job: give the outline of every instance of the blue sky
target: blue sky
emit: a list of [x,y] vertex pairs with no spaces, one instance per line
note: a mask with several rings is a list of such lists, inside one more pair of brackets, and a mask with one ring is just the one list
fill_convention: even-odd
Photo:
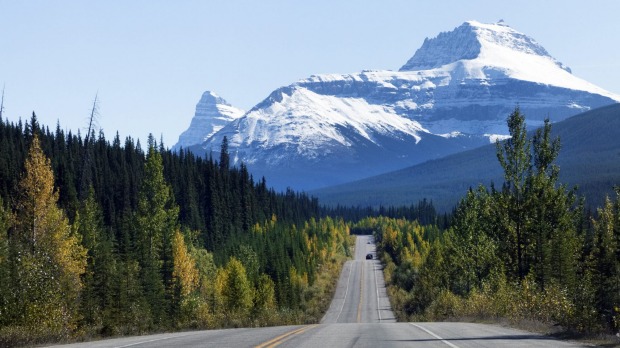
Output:
[[603,0],[599,1],[493,1],[471,0],[438,1],[396,0],[374,1],[319,1],[250,0],[246,1],[132,0],[81,1],[75,0],[0,0],[0,88],[5,85],[5,117],[12,121],[29,118],[32,111],[36,112],[40,122],[54,128],[58,120],[64,129],[85,130],[95,93],[99,96],[99,125],[111,141],[117,130],[123,139],[129,135],[144,142],[149,133],[163,137],[166,146],[172,146],[188,126],[202,92],[212,90],[235,106],[248,110],[276,88],[318,73],[349,73],[367,69],[397,69],[410,58],[426,37],[433,37],[442,31],[449,31],[468,20],[495,22],[502,18],[510,26],[536,39],[552,56],[572,68],[573,74],[620,95],[620,23],[617,19],[620,9],[620,1]]

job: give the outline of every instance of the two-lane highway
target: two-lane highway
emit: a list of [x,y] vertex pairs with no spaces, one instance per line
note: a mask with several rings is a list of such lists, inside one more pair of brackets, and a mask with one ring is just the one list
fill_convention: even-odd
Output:
[[[371,236],[358,236],[356,240],[355,255],[354,259],[346,262],[343,268],[333,300],[329,309],[321,321],[322,324],[341,323],[382,323],[395,322],[395,318],[390,306],[386,291],[381,264],[376,258],[376,250]],[[365,259],[368,254],[373,255],[373,259]]]
[[[357,236],[355,258],[344,265],[332,303],[320,324],[310,325],[199,331],[120,338],[62,346],[74,348],[88,347],[101,348],[123,348],[127,347],[146,348],[181,347],[257,347],[261,348],[282,347],[318,347],[322,348],[335,347],[435,347],[458,348],[493,347],[581,347],[578,344],[558,341],[542,335],[491,325],[467,323],[396,323],[388,300],[380,262],[376,258],[376,250],[371,236]],[[374,255],[372,260],[365,259],[368,253]]]

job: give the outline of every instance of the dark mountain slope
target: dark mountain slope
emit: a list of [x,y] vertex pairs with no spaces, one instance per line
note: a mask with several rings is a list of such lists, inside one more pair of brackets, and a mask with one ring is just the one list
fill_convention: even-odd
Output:
[[[369,205],[373,206],[410,204],[424,198],[431,200],[440,211],[450,210],[465,193],[468,188],[480,184],[489,185],[494,182],[498,188],[503,182],[502,169],[497,160],[495,144],[482,147],[379,176],[311,192],[318,197],[322,204],[335,205]],[[560,167],[561,182],[579,186],[579,193],[585,195],[589,205],[598,206],[603,202],[605,195],[610,194],[614,185],[620,185],[620,104],[615,104],[583,113],[553,125],[553,134],[560,137],[562,146],[557,162]]]

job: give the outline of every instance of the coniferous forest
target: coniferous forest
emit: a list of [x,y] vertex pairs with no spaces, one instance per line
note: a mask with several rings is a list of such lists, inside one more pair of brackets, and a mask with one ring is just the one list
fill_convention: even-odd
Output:
[[317,200],[290,190],[280,194],[268,188],[265,180],[254,181],[244,166],[231,168],[224,143],[220,160],[198,158],[187,152],[172,153],[150,136],[145,151],[129,137],[122,143],[118,136],[109,142],[102,133],[83,136],[64,132],[57,126],[54,132],[39,125],[34,114],[29,122],[14,124],[0,121],[0,301],[0,345],[7,346],[112,335],[131,334],[177,329],[252,326],[317,322],[329,302],[342,262],[349,253],[350,239],[347,225],[342,221],[320,218]]
[[507,118],[511,138],[497,144],[497,159],[505,174],[502,187],[477,187],[467,192],[452,214],[437,215],[431,201],[424,200],[406,207],[321,207],[316,199],[292,190],[276,192],[268,187],[265,179],[255,180],[244,166],[231,167],[225,139],[219,159],[197,157],[182,150],[174,154],[150,136],[145,150],[130,138],[107,140],[102,132],[81,136],[39,126],[35,114],[27,123],[0,121],[0,346],[10,346],[194,328],[246,327],[318,322],[329,304],[343,261],[350,256],[353,243],[350,234],[374,234],[393,309],[399,320],[436,320],[457,319],[533,321],[579,333],[611,333],[620,330],[620,190],[595,212],[588,211],[575,189],[559,183],[559,168],[554,164],[561,147],[560,139],[552,139],[549,121],[531,139],[527,135],[524,118],[518,108]]

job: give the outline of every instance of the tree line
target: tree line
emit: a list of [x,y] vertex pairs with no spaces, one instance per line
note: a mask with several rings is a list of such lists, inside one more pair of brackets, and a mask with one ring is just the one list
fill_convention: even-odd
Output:
[[27,124],[0,122],[0,290],[0,342],[6,346],[106,335],[132,334],[182,328],[203,328],[315,322],[326,305],[342,262],[349,253],[349,228],[342,220],[320,218],[317,200],[291,190],[279,194],[267,187],[265,179],[256,183],[245,167],[230,168],[224,143],[220,161],[198,158],[187,152],[171,153],[150,136],[146,152],[129,137],[122,147],[118,134],[110,144],[101,131],[98,137],[65,134],[58,125],[54,133],[39,125],[34,114]]
[[507,118],[511,139],[497,144],[497,158],[504,171],[504,182],[501,188],[481,186],[468,192],[458,205],[452,218],[450,228],[443,230],[434,225],[423,226],[417,222],[381,218],[362,220],[360,224],[376,232],[379,250],[386,265],[386,277],[395,310],[401,319],[437,320],[460,317],[489,319],[534,320],[553,325],[560,325],[567,330],[586,333],[617,332],[620,328],[620,189],[616,188],[616,197],[608,198],[604,206],[598,209],[596,216],[590,216],[584,208],[584,201],[576,196],[575,190],[558,182],[559,169],[554,163],[560,149],[560,139],[551,139],[549,121],[531,138],[526,137],[525,117],[518,108]]
[[378,217],[403,218],[409,220],[416,220],[423,225],[437,225],[443,228],[449,227],[451,215],[447,213],[442,214],[438,214],[432,201],[426,199],[422,199],[417,203],[406,206],[379,206],[378,208],[357,206],[344,206],[339,204],[334,207],[326,206],[321,206],[321,216],[341,217],[346,221],[353,223],[358,222],[368,217]]

